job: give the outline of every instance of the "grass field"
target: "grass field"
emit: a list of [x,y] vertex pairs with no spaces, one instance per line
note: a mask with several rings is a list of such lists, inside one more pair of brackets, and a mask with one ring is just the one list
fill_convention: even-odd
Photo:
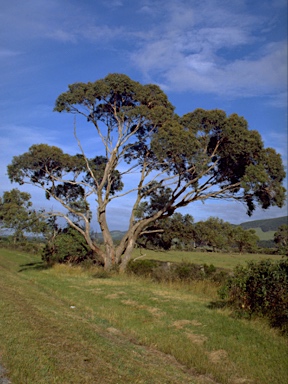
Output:
[[255,234],[259,237],[260,240],[274,240],[274,237],[275,231],[268,231],[264,232],[261,228],[252,228],[255,230]]
[[280,260],[282,256],[274,255],[269,256],[262,254],[253,254],[225,253],[203,252],[186,252],[176,251],[158,251],[135,249],[134,252],[134,258],[158,260],[165,261],[174,262],[178,262],[185,261],[198,264],[205,264],[209,265],[212,264],[216,267],[231,270],[236,267],[237,264],[245,265],[247,261],[256,261],[266,259],[270,257],[274,260]]
[[[201,282],[188,286],[155,284],[147,280],[115,275],[106,278],[98,271],[60,265],[46,270],[39,257],[0,249],[0,362],[6,367],[8,376],[13,384],[34,384],[59,383],[63,384],[102,383],[121,384],[127,383],[176,384],[185,383],[277,384],[286,383],[288,371],[287,362],[288,353],[287,340],[271,329],[261,320],[247,321],[233,318],[227,309],[217,308],[217,286]],[[219,264],[228,266],[228,258],[220,262],[222,256],[218,255]]]

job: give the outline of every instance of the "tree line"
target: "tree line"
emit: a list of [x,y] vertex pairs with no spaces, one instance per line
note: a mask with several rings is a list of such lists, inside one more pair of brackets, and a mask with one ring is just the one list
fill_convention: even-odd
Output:
[[172,247],[180,249],[189,250],[198,249],[212,251],[214,252],[219,251],[254,252],[258,251],[257,242],[260,240],[253,229],[244,230],[241,226],[235,226],[216,217],[211,217],[207,220],[194,223],[192,215],[183,215],[176,213],[159,224],[159,232],[156,231],[157,223],[153,227],[155,232],[145,233],[138,238],[138,244],[143,247],[157,248],[169,250]]

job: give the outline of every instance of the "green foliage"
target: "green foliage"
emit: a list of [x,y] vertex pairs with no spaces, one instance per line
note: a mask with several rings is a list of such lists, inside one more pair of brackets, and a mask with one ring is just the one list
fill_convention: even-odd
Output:
[[[153,224],[146,228],[137,241],[138,246],[150,249],[160,249],[169,250],[173,245],[178,244],[178,248],[188,248],[194,236],[194,229],[193,218],[190,214],[183,215],[179,213],[175,213],[171,216],[161,220],[156,220]],[[149,214],[149,209],[146,209],[144,215]],[[139,210],[138,212],[139,216],[140,214]]]
[[53,242],[48,243],[45,247],[42,254],[42,258],[45,262],[49,264],[69,262],[74,263],[84,262],[82,261],[89,259],[91,255],[91,251],[88,246],[83,236],[75,229],[70,227],[60,231],[53,240]]
[[195,236],[194,238],[197,246],[207,246],[212,247],[214,251],[219,250],[227,250],[230,244],[232,228],[231,224],[225,222],[221,219],[215,217],[211,217],[205,221],[200,221],[195,224]]
[[[200,248],[207,247],[211,247],[213,251],[227,251],[232,249],[241,252],[246,252],[255,253],[258,249],[257,247],[258,237],[253,229],[245,230],[239,226],[234,226],[216,217],[211,217],[205,221],[200,221],[195,224],[193,222],[193,217],[189,215],[182,215],[179,213],[175,213],[170,217],[155,221],[152,226],[147,227],[143,234],[139,238],[137,242],[139,246],[149,249],[162,249],[167,250],[171,249],[172,245],[178,245],[179,249],[188,249],[195,246]],[[146,211],[144,204],[138,211],[139,215],[149,214],[149,206]],[[143,213],[140,212],[143,208]]]
[[173,280],[187,281],[198,280],[203,279],[204,275],[204,269],[200,266],[198,266],[194,264],[186,262],[182,262],[174,266],[172,276],[173,276]]
[[273,254],[275,249],[275,244],[273,240],[259,240],[257,243],[258,247],[258,251],[260,247],[262,253],[265,252],[268,254]]
[[127,266],[126,270],[128,274],[133,274],[139,276],[143,276],[147,277],[152,275],[153,272],[160,264],[161,263],[155,260],[130,260]]
[[[89,206],[86,200],[88,186],[97,188],[101,182],[107,161],[106,157],[100,156],[90,159],[86,159],[81,155],[72,156],[63,152],[60,148],[43,144],[32,145],[27,152],[19,156],[15,156],[8,168],[8,174],[10,179],[22,185],[26,180],[38,186],[45,187],[47,200],[52,197],[62,201],[68,207],[77,212],[84,212],[89,211]],[[121,190],[123,185],[120,179],[120,175],[118,171],[114,170],[111,175],[109,186],[109,193],[113,195],[117,190]],[[103,189],[107,189],[107,182],[103,185]]]
[[237,266],[234,271],[234,274],[219,291],[221,298],[226,300],[228,305],[232,307],[237,314],[244,315],[250,317],[254,314],[268,318],[272,326],[279,327],[285,332],[288,333],[288,259],[275,262],[268,259],[257,262],[248,262],[246,266]]
[[231,242],[237,247],[239,252],[241,253],[244,251],[250,252],[252,253],[257,251],[257,243],[259,240],[258,236],[256,235],[255,230],[251,229],[245,230],[241,227],[237,226],[232,229],[231,234],[231,238],[232,238]]

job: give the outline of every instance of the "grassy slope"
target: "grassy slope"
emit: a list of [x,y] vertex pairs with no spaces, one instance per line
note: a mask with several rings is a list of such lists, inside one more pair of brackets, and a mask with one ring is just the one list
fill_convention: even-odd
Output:
[[255,230],[256,234],[259,238],[261,240],[274,240],[274,237],[275,231],[269,231],[265,232],[260,228],[252,228]]
[[287,224],[288,217],[286,216],[276,218],[272,219],[268,219],[258,220],[241,223],[240,226],[245,229],[256,228],[260,228],[265,232],[269,231],[276,232],[281,225],[286,224]]
[[39,260],[33,256],[0,249],[0,355],[13,384],[70,383],[149,383],[153,384],[176,383],[284,383],[287,373],[287,342],[262,322],[248,322],[231,318],[228,312],[218,309],[210,310],[210,303],[217,298],[215,289],[201,283],[190,288],[158,285],[142,280],[116,276],[106,279],[95,278],[92,274],[77,268],[62,266],[50,269],[43,269]]

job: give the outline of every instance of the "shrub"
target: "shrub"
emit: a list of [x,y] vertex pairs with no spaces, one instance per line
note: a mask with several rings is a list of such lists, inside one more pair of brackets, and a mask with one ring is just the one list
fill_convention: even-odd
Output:
[[274,262],[268,259],[257,262],[248,262],[246,266],[238,266],[235,268],[234,275],[228,279],[226,283],[219,291],[221,298],[226,300],[228,305],[234,308],[235,314],[245,315],[250,317],[254,314],[268,318],[272,326],[281,328],[283,332],[288,333],[288,259]]
[[159,262],[158,262],[154,260],[130,260],[127,266],[126,270],[128,274],[134,274],[134,275],[147,277],[152,275],[153,270],[159,265]]
[[211,275],[216,272],[216,267],[212,264],[209,265],[209,266],[205,263],[203,266],[204,271],[206,275]]
[[210,276],[209,277],[210,280],[216,283],[223,284],[227,281],[229,275],[230,274],[226,271],[219,270],[221,271],[216,271]]
[[174,280],[187,281],[197,280],[201,280],[203,279],[205,274],[204,272],[204,268],[198,265],[191,263],[186,262],[182,262],[180,263],[175,265],[173,273]]
[[91,253],[84,238],[78,231],[71,227],[68,227],[58,234],[55,239],[53,243],[46,245],[43,251],[42,255],[42,259],[49,264],[70,262],[73,263],[79,263],[85,260],[89,259]]

